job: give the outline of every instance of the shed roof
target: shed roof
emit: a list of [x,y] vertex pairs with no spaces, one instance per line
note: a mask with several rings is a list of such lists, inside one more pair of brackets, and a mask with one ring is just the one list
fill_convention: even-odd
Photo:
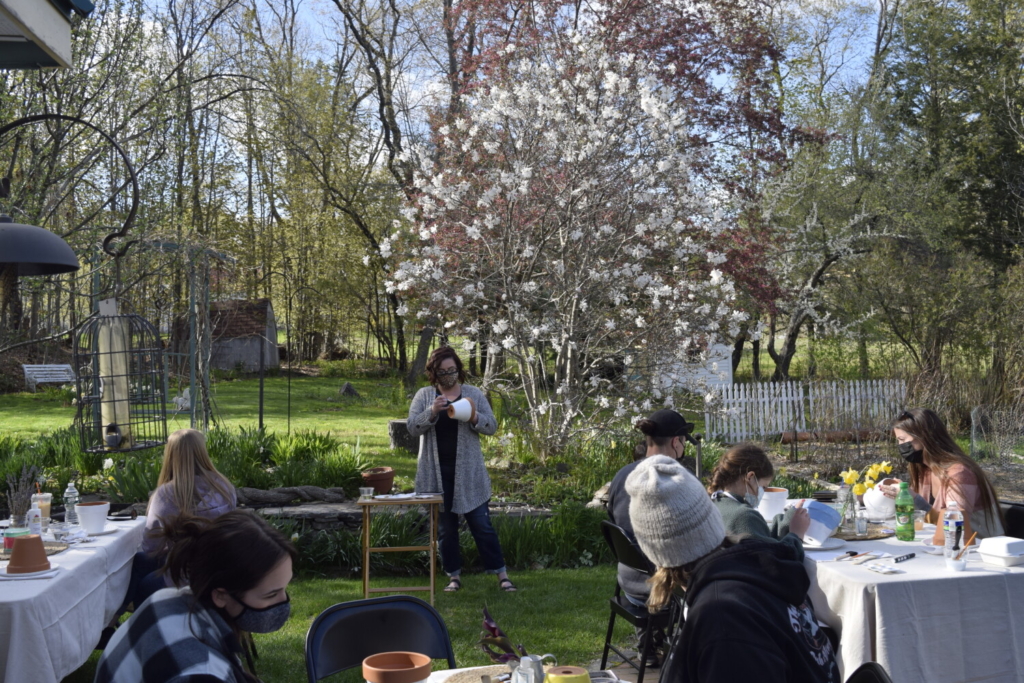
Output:
[[262,336],[266,334],[268,318],[273,316],[271,303],[269,299],[264,298],[255,300],[231,300],[210,303],[210,318],[213,325],[213,339],[227,339],[254,336]]

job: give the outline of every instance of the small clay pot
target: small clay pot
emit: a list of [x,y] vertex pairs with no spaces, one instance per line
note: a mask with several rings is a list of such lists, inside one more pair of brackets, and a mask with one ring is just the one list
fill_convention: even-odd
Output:
[[362,660],[363,678],[369,683],[417,683],[425,680],[431,675],[431,657],[418,653],[397,651],[374,654]]
[[11,559],[7,569],[7,574],[21,574],[45,571],[51,569],[41,537],[35,534],[15,538],[11,554]]
[[389,493],[393,486],[395,475],[393,468],[389,467],[376,467],[365,471],[362,474],[363,481],[366,486],[374,488],[376,494],[381,495]]

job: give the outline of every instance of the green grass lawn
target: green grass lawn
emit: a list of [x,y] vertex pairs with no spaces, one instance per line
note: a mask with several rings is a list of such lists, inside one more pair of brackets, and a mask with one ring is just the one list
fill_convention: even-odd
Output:
[[[462,591],[451,595],[441,592],[443,574],[439,577],[436,605],[448,628],[459,667],[488,665],[489,661],[476,644],[481,632],[482,608],[486,605],[497,622],[515,643],[522,643],[530,654],[555,653],[559,664],[586,666],[600,657],[609,612],[607,600],[614,589],[615,569],[610,565],[581,569],[540,570],[515,573],[512,577],[520,591],[510,595],[498,590],[496,580],[492,575],[466,574]],[[292,602],[292,618],[278,633],[254,636],[259,653],[258,674],[267,683],[290,683],[305,680],[304,647],[306,633],[313,619],[322,611],[333,604],[362,598],[361,580],[304,576],[294,580],[289,589]],[[100,653],[95,653],[89,662],[64,680],[68,683],[86,683],[92,680]],[[410,585],[418,581],[405,577],[389,577],[372,580],[375,587]],[[631,627],[617,619],[616,642],[626,642],[631,636]],[[329,679],[354,683],[362,680],[358,668]],[[441,662],[435,662],[436,667],[445,668]]]

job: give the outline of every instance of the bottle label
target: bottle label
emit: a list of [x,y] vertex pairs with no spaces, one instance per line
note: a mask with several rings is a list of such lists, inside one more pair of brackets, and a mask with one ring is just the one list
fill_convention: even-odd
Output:
[[959,528],[963,526],[963,520],[944,520],[944,529],[947,531],[954,531]]
[[901,525],[905,525],[910,523],[912,516],[906,513],[898,513],[896,517],[897,519],[897,523]]

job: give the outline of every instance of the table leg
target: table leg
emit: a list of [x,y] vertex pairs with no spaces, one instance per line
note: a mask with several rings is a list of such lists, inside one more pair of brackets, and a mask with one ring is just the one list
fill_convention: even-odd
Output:
[[370,506],[364,504],[363,509],[363,533],[362,537],[363,561],[363,581],[364,599],[369,598],[369,572],[370,554],[369,550],[370,544]]
[[433,607],[435,603],[436,577],[436,547],[437,515],[438,505],[435,503],[429,506],[430,512],[430,548],[429,552],[430,574],[430,602]]

